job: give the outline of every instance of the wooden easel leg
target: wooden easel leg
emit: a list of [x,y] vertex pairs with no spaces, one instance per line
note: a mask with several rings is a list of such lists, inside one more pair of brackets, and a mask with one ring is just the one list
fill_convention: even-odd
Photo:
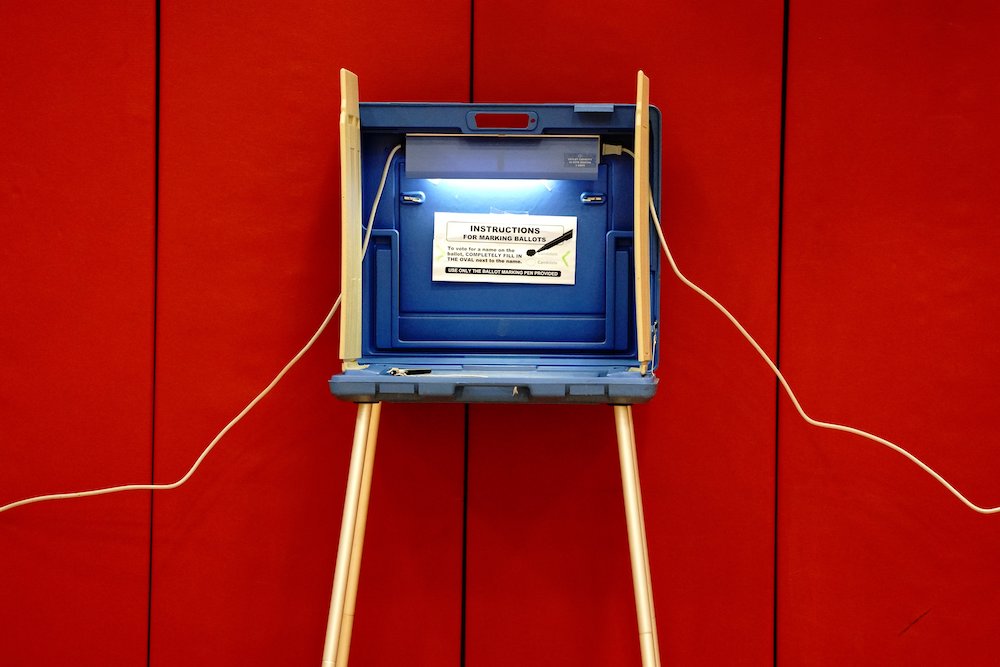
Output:
[[631,406],[616,406],[614,408],[626,514],[626,520],[638,624],[642,667],[660,667],[658,641],[644,526],[641,491],[639,480],[631,411]]
[[629,419],[629,430],[632,446],[632,459],[634,468],[636,493],[638,504],[641,534],[642,538],[643,560],[645,567],[646,581],[648,589],[648,595],[655,660],[655,666],[660,667],[660,654],[654,600],[650,572],[643,503],[636,451],[633,420],[631,406],[626,406]]
[[346,596],[346,601],[338,645],[336,667],[347,667],[353,626],[366,524],[375,456],[381,404],[376,402],[372,407],[367,438],[367,448],[363,470],[361,489],[355,525]]
[[322,663],[323,667],[335,667],[348,593],[351,564],[359,512],[359,508],[372,418],[373,404],[359,404],[353,442],[347,489],[346,491],[331,603]]

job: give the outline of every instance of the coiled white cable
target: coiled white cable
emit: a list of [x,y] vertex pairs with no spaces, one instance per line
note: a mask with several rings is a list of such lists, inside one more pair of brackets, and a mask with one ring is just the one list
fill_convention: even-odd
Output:
[[10,503],[0,507],[0,513],[25,505],[46,501],[88,497],[128,491],[154,491],[175,489],[188,481],[215,446],[242,418],[260,402],[313,345],[325,329],[340,306],[341,298],[339,294],[332,308],[320,326],[306,344],[284,367],[262,391],[252,400],[211,440],[187,472],[175,482],[164,484],[128,484],[86,491],[42,495]]
[[[220,440],[275,387],[287,373],[310,349],[332,320],[341,303],[341,295],[338,295],[331,309],[313,335],[305,345],[279,372],[266,387],[237,414],[210,442],[201,453],[187,472],[175,482],[163,484],[128,484],[85,491],[41,495],[21,500],[0,506],[0,513],[19,507],[39,502],[96,496],[129,491],[155,491],[176,489],[188,481]],[[368,221],[363,247],[362,256],[367,248],[376,214],[382,195],[392,159],[402,146],[397,144],[388,155]]]
[[381,176],[380,182],[375,196],[374,201],[367,224],[365,235],[363,239],[361,257],[365,256],[369,243],[375,218],[387,179],[388,174],[393,158],[402,147],[401,143],[392,148],[386,159]]
[[743,326],[723,305],[707,292],[686,277],[679,269],[668,247],[654,206],[650,201],[650,212],[664,253],[674,273],[679,280],[713,305],[734,325],[774,373],[796,410],[803,420],[816,427],[849,433],[868,439],[889,448],[910,460],[942,485],[970,509],[981,514],[994,514],[1000,512],[1000,506],[991,508],[983,507],[972,502],[939,474],[918,458],[902,447],[881,437],[854,427],[814,419],[805,412],[792,389],[782,373],[762,348]]
[[[910,452],[886,439],[855,427],[814,419],[805,412],[792,389],[782,373],[758,343],[736,318],[716,299],[684,275],[677,266],[666,242],[658,216],[651,201],[650,212],[664,253],[674,273],[680,281],[704,298],[721,312],[739,331],[773,372],[802,419],[815,427],[845,432],[865,438],[882,445],[904,456],[941,484],[970,509],[981,514],[994,514],[1000,512],[1000,506],[987,508],[972,502],[939,474]],[[188,481],[218,442],[254,407],[258,404],[312,346],[325,329],[338,309],[342,298],[338,295],[337,299],[321,325],[306,344],[256,397],[214,437],[184,476],[171,484],[129,484],[87,491],[41,495],[0,506],[0,513],[25,505],[46,501],[95,496],[126,491],[175,489]],[[393,157],[402,146],[397,145],[390,152],[386,160],[377,192],[369,218],[363,243],[362,257],[368,246],[375,217]],[[619,151],[634,157],[634,153],[627,148],[605,145],[606,154],[613,154]]]

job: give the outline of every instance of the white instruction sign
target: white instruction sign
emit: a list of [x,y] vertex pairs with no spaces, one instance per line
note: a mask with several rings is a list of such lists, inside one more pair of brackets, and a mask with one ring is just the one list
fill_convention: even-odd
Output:
[[432,281],[439,281],[575,285],[577,222],[576,216],[555,216],[512,214],[480,214],[435,212]]

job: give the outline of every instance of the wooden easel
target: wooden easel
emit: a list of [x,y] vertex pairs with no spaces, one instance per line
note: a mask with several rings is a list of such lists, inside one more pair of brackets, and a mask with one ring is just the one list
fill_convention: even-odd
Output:
[[[323,667],[347,667],[351,640],[379,422],[381,403],[359,403],[343,513],[332,596],[322,663]],[[361,356],[361,261],[360,120],[357,76],[346,70],[341,70],[342,108],[340,119],[343,235],[342,261],[341,356],[347,368]],[[660,667],[659,651],[631,405],[613,405],[614,409],[638,627],[642,667]],[[633,242],[638,362],[638,371],[646,374],[652,359],[649,248],[649,79],[640,71],[638,76],[635,131],[634,218]]]
[[[358,408],[340,536],[332,597],[322,663],[323,667],[347,667],[354,617],[374,461],[381,403],[361,403]],[[631,405],[614,405],[614,409],[634,592],[635,596],[642,667],[660,667],[660,660],[646,538]]]

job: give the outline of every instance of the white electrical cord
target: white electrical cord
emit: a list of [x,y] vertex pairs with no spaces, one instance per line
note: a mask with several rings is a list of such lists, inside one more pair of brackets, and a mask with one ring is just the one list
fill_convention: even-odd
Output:
[[87,491],[42,495],[14,502],[0,507],[0,513],[21,506],[45,501],[87,497],[127,491],[150,491],[175,489],[188,481],[215,446],[249,411],[258,404],[312,346],[332,319],[340,305],[341,299],[339,294],[334,305],[318,329],[306,344],[285,366],[263,390],[214,437],[184,476],[172,483],[164,484],[129,484]]
[[[876,442],[904,456],[932,477],[954,495],[971,510],[984,514],[994,514],[1000,512],[1000,507],[985,508],[972,502],[939,474],[914,455],[903,448],[883,438],[860,429],[835,423],[817,420],[809,416],[804,410],[785,377],[763,349],[741,324],[721,303],[700,287],[687,278],[679,269],[672,256],[666,241],[653,203],[650,200],[650,212],[665,255],[674,273],[683,283],[701,296],[718,309],[738,330],[765,362],[776,376],[799,415],[808,423],[816,427],[850,433]],[[622,151],[632,154],[627,148]]]
[[[252,400],[212,439],[185,474],[175,482],[166,484],[128,484],[86,491],[41,495],[21,500],[0,506],[0,513],[22,506],[39,502],[96,496],[128,491],[155,491],[176,489],[188,481],[193,475],[218,442],[248,413],[265,397],[312,346],[324,331],[340,307],[342,295],[338,295],[331,309],[319,327],[306,344],[284,367],[260,393]],[[368,222],[363,248],[362,257],[367,246],[392,159],[401,146],[397,145],[390,153],[386,161]]]
[[[654,206],[650,201],[650,212],[665,255],[673,271],[680,281],[711,303],[735,326],[775,374],[799,415],[808,423],[816,427],[850,433],[873,441],[901,454],[919,467],[941,484],[970,509],[981,514],[994,514],[1000,512],[1000,507],[985,508],[972,502],[939,474],[914,455],[903,448],[881,437],[853,427],[814,419],[805,412],[784,376],[762,348],[736,318],[718,301],[708,293],[690,280],[679,270],[668,247]],[[188,481],[214,447],[251,409],[257,405],[312,346],[325,329],[340,306],[341,295],[337,299],[321,325],[306,344],[256,397],[214,437],[185,475],[175,482],[168,484],[130,484],[88,491],[42,495],[14,502],[0,507],[0,513],[25,505],[46,501],[95,496],[126,491],[175,489]],[[392,160],[401,147],[397,145],[390,152],[386,161],[368,222],[363,244],[362,257],[367,249],[374,221]],[[627,154],[635,158],[633,151],[623,147],[605,145],[604,154]]]
[[380,181],[369,217],[365,234],[362,245],[362,250],[361,254],[362,258],[365,256],[369,243],[374,222],[378,208],[383,192],[389,170],[394,156],[402,147],[402,145],[395,145],[391,150],[385,162]]

